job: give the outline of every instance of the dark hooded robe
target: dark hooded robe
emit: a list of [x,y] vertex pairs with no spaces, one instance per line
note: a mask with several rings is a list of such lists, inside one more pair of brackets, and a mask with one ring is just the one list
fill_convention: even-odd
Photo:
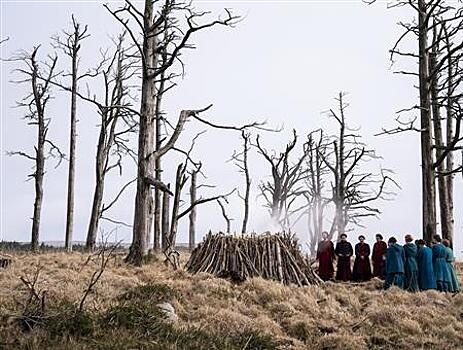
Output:
[[385,257],[387,249],[387,243],[383,241],[379,241],[374,244],[373,249],[372,259],[373,265],[373,275],[374,277],[378,277],[382,279],[384,279],[385,273]]
[[355,249],[355,255],[356,255],[354,263],[353,272],[353,281],[367,281],[371,279],[371,269],[369,256],[370,254],[370,247],[366,242],[356,244]]
[[353,254],[353,249],[351,243],[344,241],[339,241],[336,245],[335,253],[338,258],[337,265],[336,280],[347,281],[351,280],[352,276],[351,269],[351,257]]
[[446,247],[446,259],[450,275],[450,282],[449,291],[455,293],[456,293],[460,292],[460,287],[457,275],[455,271],[454,264],[454,260],[455,260],[454,256],[453,251],[450,247]]
[[405,254],[405,263],[404,267],[405,273],[405,289],[412,292],[416,292],[419,290],[418,281],[418,267],[416,259],[418,250],[416,244],[409,242],[411,243],[406,243],[403,247]]
[[393,285],[403,289],[404,284],[404,271],[405,253],[403,247],[396,243],[389,246],[387,250],[386,257],[386,269],[385,290]]
[[446,292],[450,290],[451,277],[446,258],[447,256],[447,251],[445,246],[441,243],[437,243],[432,246],[433,260],[433,266],[435,278],[436,280],[437,290]]
[[317,252],[317,260],[319,261],[318,274],[322,280],[326,281],[332,279],[334,272],[333,261],[335,258],[334,246],[331,240],[325,240],[319,242]]
[[423,291],[431,289],[436,289],[436,282],[433,267],[433,257],[432,259],[433,254],[431,248],[423,246],[419,248],[417,256],[418,274],[418,279],[419,289]]

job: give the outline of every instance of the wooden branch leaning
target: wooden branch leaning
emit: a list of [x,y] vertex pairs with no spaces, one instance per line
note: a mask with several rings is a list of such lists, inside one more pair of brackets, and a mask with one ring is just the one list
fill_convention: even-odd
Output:
[[323,283],[310,266],[310,262],[302,253],[294,235],[284,234],[242,235],[227,235],[222,233],[214,234],[209,232],[204,239],[192,252],[189,260],[186,265],[186,270],[191,273],[205,272],[220,277],[229,277],[241,281],[254,277],[260,277],[280,282],[286,285],[293,284],[299,286],[318,284]]

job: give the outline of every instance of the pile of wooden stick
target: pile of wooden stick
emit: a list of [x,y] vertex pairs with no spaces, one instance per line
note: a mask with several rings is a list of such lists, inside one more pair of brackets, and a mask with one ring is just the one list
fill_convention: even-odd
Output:
[[191,273],[205,272],[218,276],[237,276],[242,280],[253,277],[260,277],[281,282],[287,285],[292,284],[300,286],[323,283],[312,269],[309,261],[300,250],[297,240],[294,236],[286,234],[240,235],[213,234],[209,232],[204,239],[192,252],[189,260],[186,265],[186,270]]

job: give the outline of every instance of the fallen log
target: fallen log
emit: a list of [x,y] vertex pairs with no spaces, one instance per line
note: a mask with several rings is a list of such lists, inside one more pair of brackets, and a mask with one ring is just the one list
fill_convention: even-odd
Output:
[[310,262],[302,252],[295,236],[287,234],[239,235],[232,235],[220,233],[216,234],[209,232],[198,246],[192,252],[190,258],[185,267],[187,271],[194,274],[204,272],[220,277],[233,276],[233,280],[243,281],[253,277],[260,277],[280,282],[287,285],[293,284],[299,286],[324,283],[313,270]]

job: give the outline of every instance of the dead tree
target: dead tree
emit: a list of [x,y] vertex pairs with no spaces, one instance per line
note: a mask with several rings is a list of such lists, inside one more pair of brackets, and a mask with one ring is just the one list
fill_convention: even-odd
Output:
[[273,221],[284,230],[290,229],[290,217],[296,214],[304,208],[304,206],[294,209],[296,202],[305,191],[303,184],[304,176],[303,163],[306,158],[307,154],[304,150],[294,163],[291,163],[291,156],[295,148],[297,141],[297,136],[295,130],[293,130],[293,140],[287,144],[285,150],[277,155],[275,152],[269,151],[261,146],[259,135],[256,139],[256,146],[259,152],[269,164],[271,172],[271,180],[261,183],[259,187],[262,194],[270,211],[270,215]]
[[[226,210],[224,203],[219,199],[217,199],[217,202],[221,209],[221,212],[224,219],[226,223],[226,226],[225,233],[231,233],[231,222],[233,219],[228,216]],[[228,203],[227,197],[222,200],[227,203]]]
[[[195,22],[206,13],[196,13],[190,6],[167,0],[159,4],[159,12],[155,7],[155,3],[151,1],[145,1],[143,13],[139,10],[129,1],[125,1],[125,6],[116,10],[111,10],[108,5],[104,5],[114,17],[125,27],[137,48],[142,64],[141,99],[140,112],[138,154],[138,170],[132,245],[126,261],[140,266],[148,250],[147,241],[150,229],[148,225],[150,216],[151,185],[146,179],[148,175],[153,175],[156,169],[156,164],[163,155],[174,146],[187,119],[196,115],[201,111],[182,111],[174,132],[162,147],[156,147],[156,119],[160,117],[156,113],[156,101],[159,95],[158,84],[166,78],[161,79],[179,58],[183,50],[191,47],[189,40],[194,33],[218,25],[230,26],[237,19],[228,12],[225,19],[219,19],[199,25]],[[186,13],[186,29],[182,29],[177,19],[181,13]],[[165,49],[167,59],[163,63],[160,56]],[[141,41],[135,33],[141,29],[142,36]],[[129,24],[129,19],[133,20],[137,29]],[[164,33],[168,34],[168,39],[163,41]],[[161,45],[165,45],[164,50]]]
[[75,19],[72,14],[72,31],[63,31],[63,37],[54,36],[55,47],[61,49],[71,60],[71,72],[65,76],[70,76],[71,80],[70,97],[71,95],[70,110],[70,126],[69,149],[68,185],[67,190],[66,232],[65,235],[65,248],[68,252],[72,252],[72,244],[74,212],[75,154],[77,133],[76,129],[77,125],[77,103],[78,81],[86,75],[79,76],[78,68],[79,62],[79,52],[81,47],[81,43],[85,38],[89,37],[87,26],[82,27]]
[[[241,135],[243,142],[243,148],[241,152],[236,152],[232,155],[231,159],[239,170],[239,172],[243,174],[245,179],[245,188],[244,195],[237,194],[242,199],[244,208],[243,218],[241,230],[241,233],[246,233],[249,216],[249,201],[251,186],[251,179],[249,171],[248,160],[248,156],[250,148],[251,143],[251,134],[248,132],[242,131]],[[225,214],[223,214],[227,221],[227,227],[228,225],[228,221]]]
[[[453,152],[459,148],[459,144],[463,139],[460,134],[462,114],[460,105],[461,95],[459,91],[461,87],[461,72],[460,63],[463,56],[463,49],[453,51],[454,43],[463,26],[463,20],[446,22],[444,18],[434,18],[432,32],[432,38],[430,54],[430,70],[429,75],[431,80],[430,84],[431,94],[432,113],[434,132],[434,139],[435,161],[433,165],[436,172],[438,191],[441,230],[442,236],[452,242],[454,221],[453,214]],[[450,11],[448,7],[443,7],[439,13]]]
[[[306,190],[303,194],[307,202],[307,218],[309,237],[309,244],[312,256],[315,254],[317,245],[321,238],[322,233],[324,230],[324,214],[326,206],[331,202],[325,192],[326,178],[328,174],[328,169],[323,159],[327,154],[327,143],[322,130],[313,132],[309,133],[306,145],[307,158],[305,164],[307,171],[305,178]],[[333,225],[329,232],[331,240],[334,231],[334,225]],[[316,140],[317,133],[319,134]]]
[[398,184],[388,175],[386,170],[381,170],[380,174],[362,171],[360,166],[362,162],[378,158],[373,150],[367,149],[365,145],[360,142],[361,135],[357,134],[356,130],[349,128],[346,121],[345,112],[348,105],[344,100],[345,94],[341,92],[336,100],[338,104],[338,112],[330,108],[329,115],[337,122],[338,132],[330,144],[330,149],[326,155],[318,153],[332,174],[332,201],[335,207],[334,221],[338,237],[346,231],[346,227],[350,223],[361,226],[361,218],[379,215],[379,210],[369,204],[381,199],[388,199],[392,193],[387,191],[385,187],[388,183]]
[[[444,0],[427,1],[423,0],[410,1],[398,0],[391,7],[409,6],[416,14],[416,18],[409,22],[398,22],[404,30],[391,51],[391,61],[397,56],[416,60],[418,64],[418,71],[400,71],[396,73],[417,77],[419,84],[419,103],[413,107],[400,110],[397,119],[399,127],[389,130],[383,129],[383,133],[392,134],[411,130],[419,132],[421,139],[422,183],[422,216],[423,236],[425,240],[430,240],[437,230],[436,209],[436,172],[438,181],[442,233],[449,238],[453,229],[453,216],[450,190],[454,186],[443,176],[454,174],[453,170],[444,170],[447,158],[456,148],[456,144],[460,141],[459,130],[452,131],[453,127],[452,121],[459,118],[455,115],[447,120],[446,142],[444,142],[441,124],[440,108],[444,108],[440,95],[442,87],[447,89],[447,96],[445,104],[452,110],[455,106],[454,102],[459,99],[459,93],[455,94],[453,88],[460,83],[454,81],[455,74],[451,70],[458,66],[456,57],[460,57],[463,47],[463,43],[458,36],[461,32],[462,24],[461,10]],[[406,37],[413,36],[417,41],[417,50],[404,51],[399,48]],[[414,124],[417,116],[404,121],[403,114],[419,110],[420,127],[416,128]],[[450,155],[449,165],[453,162]]]
[[[129,59],[123,45],[125,34],[118,36],[113,56],[108,58],[104,56],[94,75],[102,78],[105,87],[104,91],[103,102],[98,102],[95,95],[91,100],[96,107],[100,116],[99,135],[96,149],[95,168],[95,185],[86,241],[86,249],[94,250],[100,219],[109,219],[105,214],[114,206],[122,194],[135,180],[129,182],[123,186],[113,200],[107,204],[103,204],[106,175],[113,170],[118,170],[122,175],[122,159],[127,155],[135,160],[136,156],[127,143],[129,134],[135,133],[137,128],[136,115],[131,108],[131,103],[129,82],[137,72],[136,61]],[[111,161],[112,157],[116,159]]]
[[[35,181],[35,195],[33,216],[32,220],[31,249],[37,252],[39,245],[39,235],[40,229],[41,211],[43,199],[43,185],[46,166],[45,167],[46,160],[50,157],[58,157],[58,166],[64,156],[59,149],[47,136],[51,119],[47,115],[47,107],[51,97],[51,82],[55,77],[57,73],[55,71],[57,61],[57,57],[50,57],[41,66],[37,57],[39,46],[33,49],[31,53],[22,53],[10,61],[22,62],[25,67],[16,69],[24,78],[15,82],[28,84],[30,88],[30,92],[18,104],[18,106],[28,109],[24,118],[29,125],[36,127],[37,131],[37,135],[34,148],[35,152],[33,155],[23,151],[18,151],[8,152],[8,154],[23,157],[34,162],[33,173],[28,176]],[[39,77],[44,77],[42,83]]]

